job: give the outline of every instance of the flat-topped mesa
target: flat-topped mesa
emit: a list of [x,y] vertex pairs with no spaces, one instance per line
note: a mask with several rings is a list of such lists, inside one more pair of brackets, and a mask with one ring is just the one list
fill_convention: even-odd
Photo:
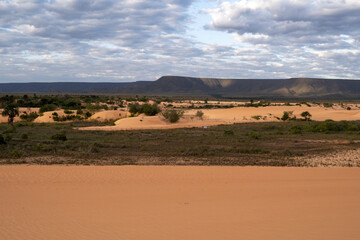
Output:
[[209,78],[200,78],[176,76],[164,76],[155,81],[150,81],[111,83],[62,82],[50,83],[8,83],[0,84],[0,94],[17,93],[90,93],[136,95],[180,96],[216,96],[229,97],[252,98],[312,98],[335,99],[360,99],[360,80],[329,79],[311,78],[270,79],[231,79]]

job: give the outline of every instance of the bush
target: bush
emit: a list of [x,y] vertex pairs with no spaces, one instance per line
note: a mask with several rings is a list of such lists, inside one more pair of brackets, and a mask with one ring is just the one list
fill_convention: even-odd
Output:
[[53,111],[57,109],[57,106],[53,104],[47,104],[43,105],[41,108],[40,106],[39,112],[41,113],[51,111]]
[[7,143],[8,142],[12,140],[12,139],[11,135],[7,134],[5,134],[4,139]]
[[89,112],[87,112],[86,111],[85,116],[86,119],[91,117],[93,115]]
[[68,110],[64,110],[64,113],[67,114],[73,114],[75,112]]
[[21,139],[25,140],[28,139],[28,135],[25,133],[24,132],[21,136]]
[[0,134],[0,145],[2,145],[6,144],[6,142],[2,134]]
[[305,111],[301,113],[301,116],[305,119],[303,120],[307,121],[311,120],[312,115],[307,111]]
[[292,115],[292,112],[284,111],[283,116],[281,118],[282,122],[283,121],[289,120],[291,115]]
[[263,117],[259,115],[255,115],[255,116],[250,117],[256,120],[259,120]]
[[4,129],[3,134],[11,133],[15,133],[16,131],[16,130],[15,126],[9,126],[5,131]]
[[291,130],[289,130],[291,134],[301,134],[302,130],[301,126],[295,125],[294,125],[289,129]]
[[204,113],[200,110],[198,110],[195,115],[197,117],[201,119],[203,118]]
[[148,116],[153,116],[160,112],[160,110],[157,104],[155,103],[152,105],[145,103],[146,104],[141,105],[140,113],[143,113]]
[[170,110],[168,109],[164,111],[163,110],[162,114],[166,120],[167,119],[170,123],[174,123],[176,122],[182,117],[183,113],[183,111],[177,110]]
[[234,131],[232,130],[224,130],[224,135],[234,135]]
[[127,106],[129,107],[129,111],[130,113],[136,115],[134,114],[139,114],[143,113],[148,116],[153,116],[160,112],[160,110],[157,104],[155,103],[151,105],[151,104],[146,103],[141,105],[138,103],[131,103]]
[[21,115],[20,114],[20,119],[25,120],[23,121],[31,122],[35,120],[39,115],[35,112],[31,112],[30,114],[26,113],[25,113]]
[[312,132],[326,132],[324,133],[332,132],[351,131],[359,131],[360,129],[360,122],[352,122],[344,121],[336,122],[332,120],[327,120],[321,123],[315,123],[307,127],[307,131]]
[[83,113],[84,112],[80,109],[78,109],[76,113],[78,115],[82,115]]
[[59,134],[55,134],[51,136],[51,139],[54,140],[67,141],[67,137],[66,136],[64,133],[57,133]]

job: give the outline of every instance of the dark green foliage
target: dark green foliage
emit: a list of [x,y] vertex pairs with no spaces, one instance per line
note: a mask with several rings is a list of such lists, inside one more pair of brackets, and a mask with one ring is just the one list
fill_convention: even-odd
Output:
[[2,132],[3,134],[14,133],[16,132],[16,127],[14,126],[10,126],[6,128],[7,129]]
[[286,111],[284,111],[283,116],[281,118],[282,121],[285,121],[290,119],[290,112]]
[[334,104],[333,103],[329,103],[325,102],[324,104],[323,102],[323,106],[327,108],[329,108],[333,106]]
[[51,136],[52,141],[53,140],[66,141],[67,141],[67,138],[65,134],[63,133],[58,133]]
[[7,105],[6,105],[2,113],[2,116],[7,116],[8,118],[8,124],[14,125],[13,124],[14,118],[17,116],[19,116],[19,111],[17,105],[16,105],[12,103],[11,103]]
[[344,121],[336,122],[332,120],[327,120],[321,123],[317,122],[316,122],[308,126],[307,127],[307,131],[312,132],[322,132],[326,133],[333,132],[352,131],[360,131],[360,122],[354,122]]
[[[288,122],[257,122],[229,125],[214,126],[206,128],[192,128],[165,130],[136,130],[107,132],[99,131],[78,131],[77,127],[110,125],[110,122],[106,123],[83,121],[77,121],[69,123],[24,123],[12,133],[8,134],[13,139],[0,146],[0,164],[20,163],[29,157],[35,160],[34,164],[93,164],[97,165],[138,164],[172,164],[201,165],[243,165],[282,166],[308,166],[306,162],[293,161],[293,156],[311,156],[332,151],[360,148],[358,141],[360,134],[360,121],[346,122],[335,122],[340,131],[324,132],[312,132],[308,130],[325,124],[325,122],[306,121]],[[51,136],[61,133],[66,132],[66,141],[52,140]],[[301,134],[291,134],[290,130],[294,124],[302,128]],[[7,124],[0,124],[0,133],[7,128]],[[25,141],[20,138],[25,132],[30,137]],[[232,131],[235,135],[225,135],[225,131]]]
[[30,122],[34,121],[39,115],[35,112],[30,112],[32,113],[27,114],[29,113],[25,113],[21,115],[20,114],[20,118],[25,121]]
[[166,120],[167,119],[170,123],[175,123],[182,117],[184,112],[180,110],[173,110],[167,109],[162,112],[162,114]]
[[201,119],[203,118],[204,113],[200,110],[199,109],[196,113],[196,117],[197,117]]
[[57,106],[53,104],[46,104],[42,106],[41,106],[39,110],[40,113],[51,111],[55,111],[57,108]]
[[160,110],[157,104],[156,103],[151,105],[146,103],[141,106],[140,113],[143,113],[148,116],[153,116],[160,112]]
[[6,142],[2,134],[0,134],[0,145],[5,145],[6,143]]
[[289,132],[292,134],[301,134],[302,130],[301,126],[295,125],[294,125],[290,128]]
[[21,134],[21,139],[24,140],[28,139],[28,134],[24,133]]
[[312,116],[308,111],[305,111],[301,113],[301,115],[304,119],[305,121],[309,121],[310,120]]
[[4,140],[7,142],[11,141],[12,140],[12,136],[9,134],[5,134],[4,136]]
[[83,113],[84,112],[80,109],[78,109],[76,113],[78,115],[82,115]]
[[66,109],[65,111],[64,109],[64,113],[67,114],[73,114],[74,112]]
[[134,114],[139,114],[143,113],[148,116],[153,116],[160,112],[160,109],[156,103],[152,104],[153,105],[146,103],[141,105],[138,103],[131,103],[127,106],[129,107],[129,111],[130,113],[136,115]]
[[85,118],[89,118],[93,115],[89,112],[86,112],[85,114]]
[[224,135],[234,135],[234,131],[232,130],[224,130]]

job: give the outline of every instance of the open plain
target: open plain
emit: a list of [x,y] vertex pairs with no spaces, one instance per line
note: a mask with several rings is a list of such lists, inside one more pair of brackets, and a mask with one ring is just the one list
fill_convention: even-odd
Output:
[[0,166],[0,239],[7,240],[26,239],[31,240],[98,239],[169,240],[196,239],[200,240],[237,239],[301,240],[306,239],[319,240],[358,239],[360,232],[358,225],[360,221],[360,168],[279,168],[257,167],[228,167],[118,166],[105,167],[85,166],[5,166]]

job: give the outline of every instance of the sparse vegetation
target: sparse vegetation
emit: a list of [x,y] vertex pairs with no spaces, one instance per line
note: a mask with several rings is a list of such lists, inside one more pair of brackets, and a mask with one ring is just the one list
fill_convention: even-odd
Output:
[[[204,165],[256,165],[279,166],[306,166],[307,163],[295,162],[292,157],[339,150],[360,148],[359,138],[360,128],[360,121],[348,122],[336,122],[330,120],[323,122],[310,121],[282,122],[259,122],[209,127],[205,129],[201,128],[162,130],[148,130],[109,132],[95,131],[77,131],[76,127],[95,125],[101,125],[105,123],[95,122],[47,123],[47,124],[23,122],[15,130],[5,134],[13,139],[0,146],[0,163],[78,164],[176,164],[180,160],[189,164]],[[57,156],[53,160],[46,162],[34,159],[40,156]],[[7,124],[0,124],[0,132],[4,132],[8,128]],[[24,133],[30,136],[25,141],[21,138]],[[335,141],[340,139],[346,143],[340,144]],[[326,145],[321,141],[327,141]]]
[[305,111],[301,113],[301,115],[304,119],[306,121],[310,121],[312,116],[308,111]]
[[134,114],[139,114],[143,113],[148,116],[153,116],[160,112],[160,109],[156,103],[152,104],[145,103],[141,105],[138,103],[131,103],[128,105],[129,111],[130,113],[136,115]]
[[171,123],[175,123],[182,117],[184,112],[180,110],[171,110],[167,109],[162,112],[163,117],[166,119]]
[[8,123],[9,125],[13,125],[14,118],[17,116],[19,116],[19,112],[18,108],[15,104],[11,103],[7,105],[6,105],[2,113],[2,116],[7,116],[8,118]]
[[198,110],[195,115],[197,117],[201,119],[203,119],[204,113],[200,110]]

